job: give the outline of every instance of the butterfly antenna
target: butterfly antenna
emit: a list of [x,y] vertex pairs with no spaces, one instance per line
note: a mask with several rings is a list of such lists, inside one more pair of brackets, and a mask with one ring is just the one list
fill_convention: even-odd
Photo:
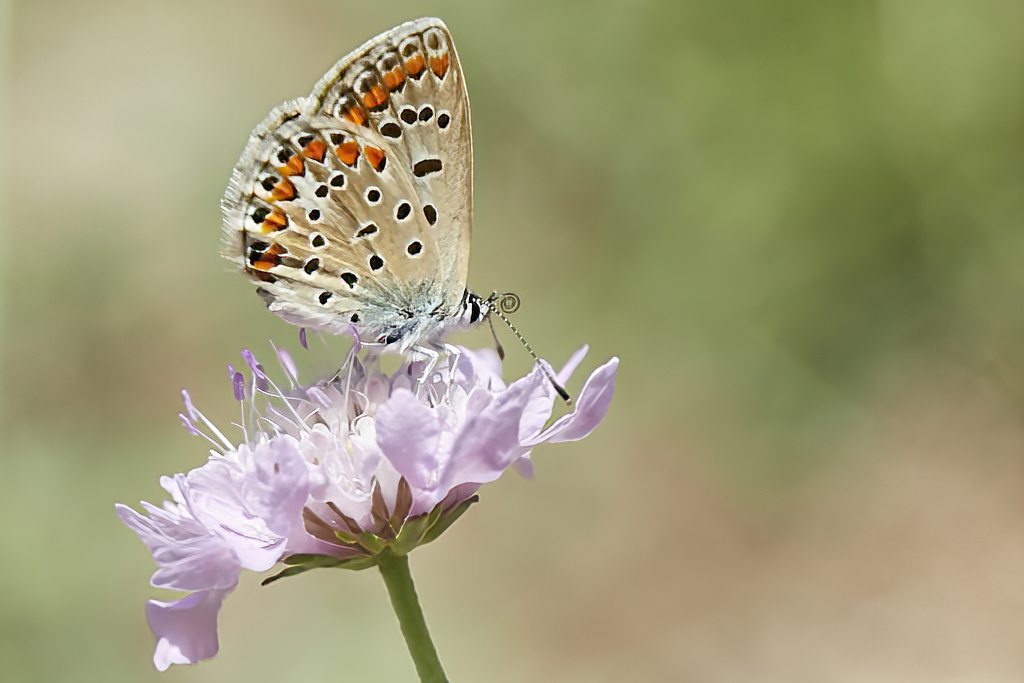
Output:
[[[559,383],[551,373],[545,364],[541,363],[539,358],[528,342],[517,329],[506,315],[515,312],[520,307],[520,298],[513,293],[493,293],[490,298],[492,305],[492,311],[506,324],[547,377],[558,394],[568,405],[572,406],[572,397]],[[503,350],[499,345],[499,356],[503,358]]]

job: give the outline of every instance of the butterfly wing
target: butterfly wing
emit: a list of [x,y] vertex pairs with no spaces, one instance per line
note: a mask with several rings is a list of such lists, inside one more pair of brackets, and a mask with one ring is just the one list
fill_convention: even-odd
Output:
[[398,27],[370,41],[340,61],[319,81],[312,95],[280,105],[253,132],[223,198],[224,234],[222,253],[258,282],[258,291],[273,312],[296,324],[340,333],[354,324],[364,338],[410,328],[411,322],[440,321],[455,314],[465,292],[472,210],[472,147],[468,95],[450,33],[439,19],[420,19]]

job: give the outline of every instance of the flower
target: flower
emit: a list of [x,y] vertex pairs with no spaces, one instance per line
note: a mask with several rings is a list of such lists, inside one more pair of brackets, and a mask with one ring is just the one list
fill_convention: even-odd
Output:
[[[233,590],[243,569],[264,572],[280,561],[290,566],[264,583],[319,567],[367,568],[375,565],[383,552],[401,555],[435,539],[476,500],[480,486],[499,477],[511,464],[528,477],[532,472],[529,456],[535,445],[582,439],[601,422],[611,402],[618,360],[613,358],[595,371],[587,381],[573,410],[547,426],[557,398],[546,363],[507,386],[502,380],[496,352],[456,347],[434,367],[421,361],[406,362],[391,376],[381,371],[375,355],[361,363],[358,342],[335,376],[310,386],[299,385],[294,362],[284,350],[276,351],[290,386],[282,391],[248,352],[242,352],[252,376],[230,369],[236,397],[242,402],[242,443],[235,445],[193,407],[186,392],[184,425],[214,445],[209,461],[191,472],[160,480],[172,499],[161,508],[142,502],[146,515],[119,504],[117,514],[146,544],[158,566],[151,580],[152,585],[193,593],[172,603],[149,601],[146,618],[158,640],[154,661],[160,671],[175,663],[195,663],[217,653],[216,617],[225,596]],[[553,377],[564,384],[586,353],[584,347]]]

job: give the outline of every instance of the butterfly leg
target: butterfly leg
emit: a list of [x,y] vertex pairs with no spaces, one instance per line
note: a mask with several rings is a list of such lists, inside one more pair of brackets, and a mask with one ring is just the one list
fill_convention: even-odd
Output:
[[419,379],[416,395],[418,399],[422,398],[424,390],[428,387],[434,370],[439,362],[442,352],[428,347],[416,347],[416,352],[426,357],[427,364]]
[[448,383],[450,387],[453,383],[454,384],[459,362],[461,358],[462,353],[459,347],[453,344],[445,343],[444,347],[444,351],[448,356]]

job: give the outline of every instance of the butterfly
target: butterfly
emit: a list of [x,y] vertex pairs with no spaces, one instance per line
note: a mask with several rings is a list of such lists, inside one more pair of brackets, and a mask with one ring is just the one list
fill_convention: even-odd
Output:
[[377,36],[338,62],[318,83],[310,96],[280,104],[253,132],[233,174],[222,202],[224,233],[222,254],[258,283],[258,292],[272,312],[298,326],[344,334],[354,327],[362,340],[406,352],[415,348],[435,348],[446,331],[485,320],[494,302],[466,290],[472,211],[472,141],[469,102],[463,73],[448,29],[440,19],[427,18],[409,22]]
[[473,194],[473,168],[470,108],[464,75],[448,28],[437,18],[421,18],[401,25],[375,37],[339,61],[319,80],[311,95],[281,104],[253,131],[222,198],[223,234],[222,253],[257,284],[257,292],[271,311],[297,326],[341,334],[354,330],[364,343],[434,362],[445,349],[443,337],[452,330],[477,325],[497,313],[536,359],[536,355],[504,315],[518,308],[518,298],[508,293],[482,297],[467,290]]

